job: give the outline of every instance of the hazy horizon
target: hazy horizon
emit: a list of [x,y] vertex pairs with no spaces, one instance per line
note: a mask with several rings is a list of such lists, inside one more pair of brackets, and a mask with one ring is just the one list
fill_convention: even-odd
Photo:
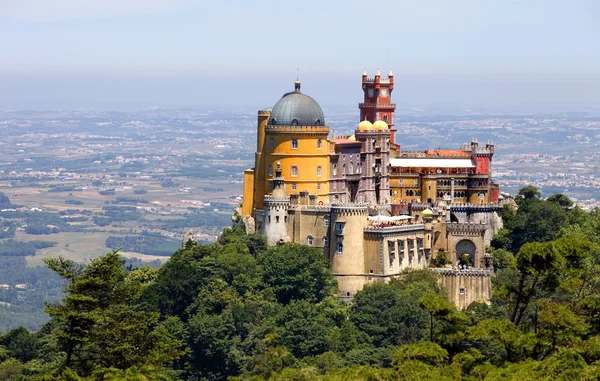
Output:
[[409,2],[384,1],[376,5],[353,1],[282,3],[273,1],[216,3],[197,0],[106,0],[102,2],[85,2],[74,0],[55,0],[51,4],[40,0],[0,0],[0,108],[100,107],[105,108],[149,107],[238,108],[258,109],[271,106],[292,87],[298,70],[304,92],[312,96],[325,108],[354,108],[361,99],[360,77],[364,68],[372,76],[378,67],[385,77],[391,67],[397,83],[392,99],[400,107],[445,107],[453,109],[471,108],[542,111],[597,111],[600,100],[600,26],[595,21],[600,15],[600,4],[594,1],[466,1],[456,4],[443,1]]

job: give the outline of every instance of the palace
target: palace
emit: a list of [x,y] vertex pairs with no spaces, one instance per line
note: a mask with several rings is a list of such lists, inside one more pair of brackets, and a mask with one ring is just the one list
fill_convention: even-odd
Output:
[[[394,80],[393,72],[383,79],[378,69],[373,78],[368,78],[366,71],[362,76],[363,103],[359,103],[360,120],[352,136],[332,138],[321,107],[313,98],[301,92],[301,83],[296,81],[292,92],[287,93],[271,108],[258,111],[257,144],[254,167],[244,172],[244,200],[241,212],[245,219],[254,219],[257,230],[264,234],[271,245],[293,242],[321,248],[338,282],[340,294],[349,299],[367,283],[389,280],[407,268],[429,268],[440,273],[442,282],[449,290],[451,300],[463,309],[476,300],[489,301],[492,261],[484,250],[502,224],[499,188],[490,178],[494,145],[490,140],[483,146],[475,139],[457,149],[446,150],[404,151],[396,140],[398,134],[394,122],[395,104],[391,103]],[[433,268],[432,261],[435,256],[438,264],[441,255],[449,265]]]

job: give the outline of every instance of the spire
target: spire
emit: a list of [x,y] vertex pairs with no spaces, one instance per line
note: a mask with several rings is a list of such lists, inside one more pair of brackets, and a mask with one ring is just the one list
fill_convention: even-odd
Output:
[[295,82],[295,91],[296,93],[300,93],[301,83],[298,79]]
[[377,69],[375,75],[376,76],[380,76],[381,74],[380,75],[380,71],[381,70]]
[[362,75],[364,76],[367,76],[367,72],[365,68]]
[[388,77],[393,77],[393,73],[391,69],[389,71]]

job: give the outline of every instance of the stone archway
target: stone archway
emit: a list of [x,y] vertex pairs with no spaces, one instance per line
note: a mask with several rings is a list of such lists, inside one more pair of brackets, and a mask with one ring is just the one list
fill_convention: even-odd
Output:
[[476,245],[471,240],[467,239],[461,239],[456,245],[456,259],[459,264],[465,264],[471,267],[475,265],[476,261]]

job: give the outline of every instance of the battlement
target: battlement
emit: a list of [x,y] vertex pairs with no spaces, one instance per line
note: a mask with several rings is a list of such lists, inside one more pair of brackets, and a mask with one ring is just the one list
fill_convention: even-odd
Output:
[[258,116],[269,116],[271,113],[271,111],[269,110],[259,110],[258,112]]
[[368,215],[368,206],[359,204],[331,204],[331,213],[346,215]]
[[359,103],[359,107],[362,108],[370,107],[374,108],[383,109],[394,109],[396,108],[396,104],[392,103],[387,104],[377,103]]
[[420,231],[424,230],[424,224],[410,224],[400,225],[381,227],[369,226],[364,229],[364,233],[373,235],[392,234],[405,232],[409,232]]
[[482,224],[463,223],[455,222],[447,224],[447,230],[450,232],[476,233],[484,233],[487,228],[487,225],[482,223]]
[[268,133],[274,132],[277,133],[288,133],[293,134],[304,133],[308,133],[329,134],[329,126],[288,126],[270,125],[266,125],[265,128],[265,132]]
[[465,269],[445,268],[429,268],[429,270],[438,273],[443,276],[457,276],[480,277],[489,277],[493,274],[491,269],[474,268]]
[[450,204],[450,210],[458,212],[469,212],[473,213],[473,212],[477,213],[484,212],[502,212],[502,206],[495,204],[481,204],[465,203],[463,204]]

